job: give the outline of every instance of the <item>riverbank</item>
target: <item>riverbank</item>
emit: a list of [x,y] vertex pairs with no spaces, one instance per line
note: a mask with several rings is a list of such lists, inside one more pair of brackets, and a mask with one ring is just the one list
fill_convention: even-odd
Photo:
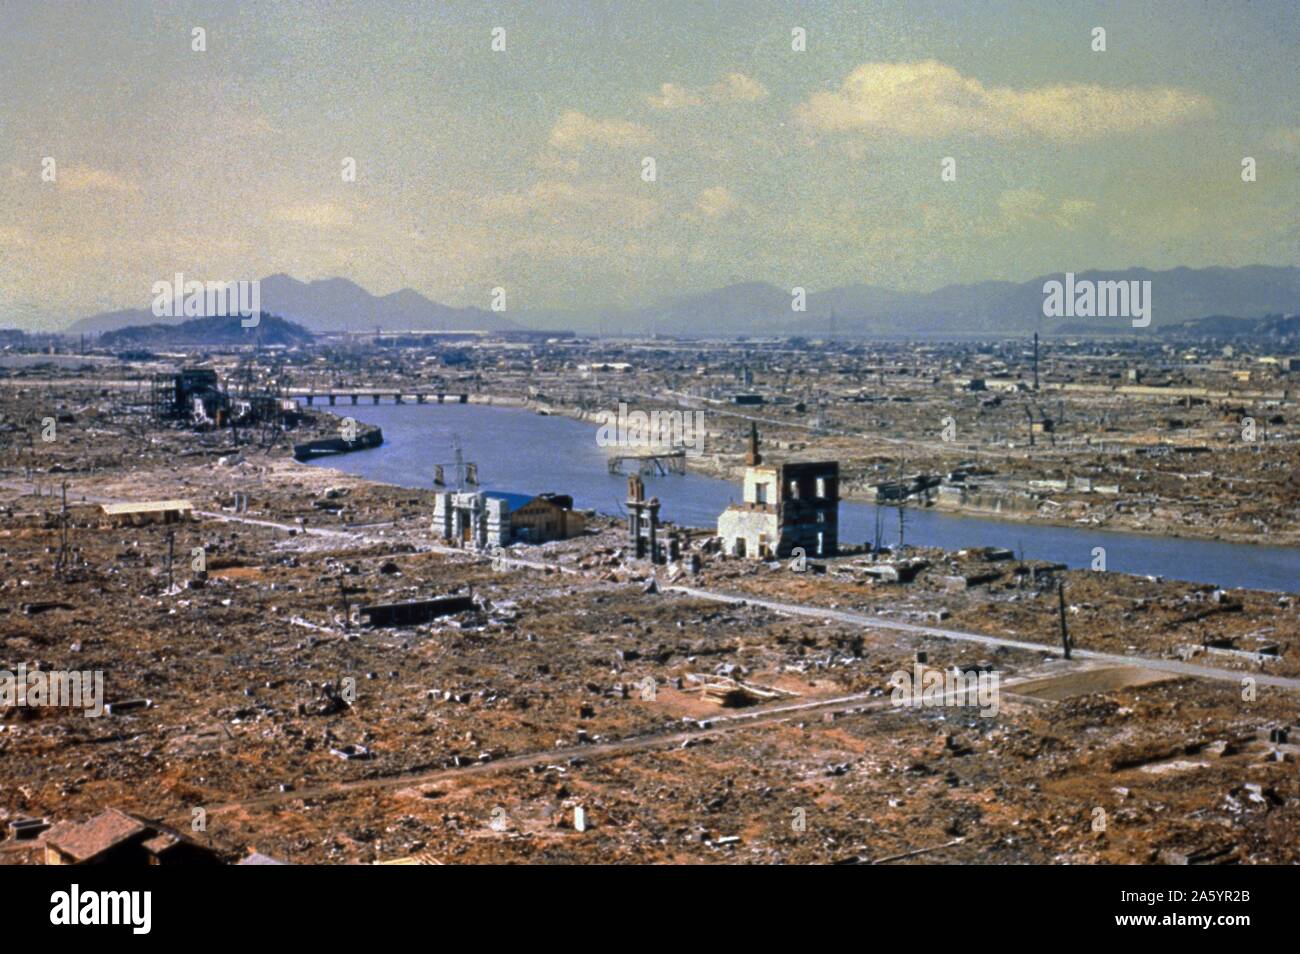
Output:
[[[476,461],[482,489],[518,493],[556,492],[572,495],[578,508],[621,517],[627,478],[608,473],[604,451],[596,445],[590,423],[559,414],[538,415],[534,409],[467,405],[446,406],[381,406],[358,410],[358,418],[384,427],[385,447],[325,462],[342,472],[401,487],[432,488],[433,465],[449,461],[458,442],[466,462]],[[1216,586],[1294,592],[1300,579],[1300,549],[1133,533],[1111,528],[988,519],[930,509],[902,509],[904,541],[910,546],[935,547],[950,553],[969,548],[998,547],[1026,557],[1087,569],[1101,560],[1106,568],[1139,576],[1186,580]],[[662,500],[662,518],[681,527],[700,527],[712,534],[719,513],[740,498],[739,482],[689,472],[684,475],[646,476],[647,492]],[[845,499],[840,508],[840,541],[859,546],[876,539],[876,514],[880,512],[883,544],[898,545],[900,510]]]
[[[914,511],[939,511],[1014,524],[1067,528],[1085,527],[1107,532],[1126,533],[1200,541],[1252,545],[1300,547],[1300,530],[1269,530],[1266,535],[1258,528],[1217,528],[1210,530],[1186,526],[1175,521],[1138,513],[1110,512],[1104,517],[1065,518],[1037,509],[1028,510],[1008,508],[997,509],[961,502],[941,507],[909,499],[903,505]],[[718,454],[685,457],[685,467],[691,473],[739,484],[743,477],[745,466],[740,452],[724,457]],[[566,417],[597,428],[602,423],[593,412],[557,403],[498,398],[483,400],[479,403],[523,408]],[[870,505],[876,504],[875,491],[866,491],[842,480],[841,500]],[[833,453],[819,454],[812,446],[816,438],[810,434],[807,440],[795,442],[806,447],[795,455],[803,460],[818,457],[835,460]],[[711,431],[708,438],[735,441],[735,434]],[[1121,506],[1132,506],[1122,496],[1109,503]],[[772,456],[782,456],[780,449]],[[842,468],[847,461],[840,457]]]

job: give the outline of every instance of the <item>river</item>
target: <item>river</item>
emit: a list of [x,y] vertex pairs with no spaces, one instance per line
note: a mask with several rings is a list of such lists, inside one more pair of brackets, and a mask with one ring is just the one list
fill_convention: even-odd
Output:
[[[476,462],[482,489],[531,494],[550,491],[572,495],[578,508],[619,515],[626,496],[626,477],[607,473],[604,450],[595,443],[595,427],[563,416],[543,416],[523,409],[470,404],[384,404],[334,408],[337,414],[382,427],[386,442],[378,449],[318,459],[312,463],[381,482],[416,488],[431,488],[434,463],[444,463],[448,483],[454,481],[454,441],[459,440],[466,461]],[[1236,587],[1300,593],[1300,548],[1227,543],[1118,532],[1085,527],[1030,524],[910,508],[904,513],[906,543],[954,550],[974,546],[1006,547],[1029,558],[1063,563],[1075,569],[1092,565],[1094,547],[1104,547],[1107,570]],[[647,477],[647,494],[660,497],[662,518],[685,526],[716,527],[717,513],[740,497],[739,484],[693,474]],[[840,541],[861,544],[874,536],[875,505],[843,501],[840,510]],[[895,508],[885,508],[883,540],[890,545],[898,540],[898,517]]]

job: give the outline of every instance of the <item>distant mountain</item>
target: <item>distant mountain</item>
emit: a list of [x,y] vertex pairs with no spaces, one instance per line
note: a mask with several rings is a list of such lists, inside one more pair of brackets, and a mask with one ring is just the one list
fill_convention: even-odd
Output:
[[102,346],[115,349],[145,348],[162,349],[177,347],[204,347],[236,345],[291,346],[309,343],[314,336],[301,326],[274,315],[263,312],[256,326],[245,328],[242,319],[238,316],[189,319],[174,325],[163,324],[137,325],[105,332],[98,341]]
[[658,305],[624,312],[605,321],[606,327],[613,334],[625,329],[630,333],[651,332],[669,335],[708,337],[724,334],[728,336],[788,334],[798,315],[791,311],[791,293],[766,283],[753,282],[733,285],[712,291],[668,299]]
[[163,321],[175,323],[185,319],[160,319],[154,316],[150,309],[125,309],[101,313],[78,320],[69,326],[67,334],[100,334],[107,331],[134,326],[138,327]]
[[1254,340],[1300,338],[1300,314],[1286,315],[1268,315],[1261,318],[1243,318],[1215,315],[1166,326],[1159,329],[1162,335],[1181,337],[1205,337],[1224,338],[1248,336]]
[[410,289],[404,289],[382,296],[374,296],[353,282],[343,278],[333,278],[304,283],[282,273],[263,279],[261,286],[262,305],[275,313],[297,321],[314,332],[335,331],[372,332],[377,326],[386,331],[424,330],[516,330],[518,326],[497,312],[476,308],[455,308],[435,302]]
[[[529,311],[512,312],[510,318],[478,308],[451,308],[408,289],[377,297],[347,279],[333,278],[304,283],[281,273],[261,281],[261,307],[296,322],[312,332],[387,330],[518,330],[522,328],[567,328],[590,333],[662,334],[699,337],[824,336],[906,336],[1089,333],[1111,334],[1134,331],[1128,318],[1045,318],[1043,283],[1064,277],[1058,273],[1019,283],[998,281],[951,285],[926,293],[908,293],[858,283],[806,294],[806,311],[793,311],[791,290],[762,282],[746,282],[703,292],[669,297],[655,304],[636,308]],[[1300,267],[1249,266],[1241,268],[1099,271],[1076,272],[1076,281],[1151,281],[1151,327],[1140,333],[1213,315],[1255,316],[1291,314],[1300,309]],[[146,309],[103,313],[75,322],[70,332],[95,332],[160,322]],[[162,320],[173,325],[184,319]]]
[[[605,313],[601,325],[608,330],[719,337],[782,335],[855,335],[936,335],[1048,333],[1090,331],[1113,333],[1133,330],[1129,318],[1056,319],[1043,317],[1044,282],[1064,277],[1059,273],[1020,283],[997,281],[947,286],[927,293],[907,293],[866,285],[844,286],[807,294],[806,312],[793,312],[791,291],[763,283],[747,283],[692,295],[675,297],[648,308]],[[1215,314],[1262,315],[1296,311],[1300,304],[1300,267],[1253,266],[1242,268],[1175,269],[1158,272],[1142,269],[1076,272],[1076,281],[1151,281],[1152,329]],[[570,326],[588,331],[590,323],[575,318]]]
[[1268,316],[1258,321],[1257,330],[1262,335],[1279,337],[1300,338],[1300,314],[1292,314],[1284,316]]
[[[379,327],[386,331],[425,330],[516,330],[519,326],[496,312],[475,308],[455,308],[432,301],[407,288],[377,297],[348,279],[336,278],[302,282],[282,273],[263,279],[260,284],[260,303],[263,310],[293,320],[313,333],[346,331],[367,332]],[[69,327],[69,333],[98,333],[127,327],[153,324],[176,325],[186,318],[158,318],[147,308],[106,312],[81,319]]]

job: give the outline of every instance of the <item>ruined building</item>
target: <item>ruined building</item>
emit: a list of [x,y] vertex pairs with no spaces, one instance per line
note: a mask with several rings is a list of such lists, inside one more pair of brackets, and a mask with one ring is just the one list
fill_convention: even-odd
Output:
[[756,427],[751,425],[743,488],[743,503],[729,506],[718,518],[718,531],[725,553],[752,558],[788,557],[795,548],[801,548],[807,556],[834,556],[838,549],[838,462],[798,462],[763,466]]
[[220,388],[216,371],[212,369],[191,367],[182,369],[178,372],[155,374],[152,380],[151,396],[152,414],[156,420],[192,418],[206,422],[214,421],[228,405],[228,400]]
[[547,493],[535,496],[487,491],[473,492],[436,492],[432,528],[436,536],[472,548],[482,549],[519,542],[540,543],[572,537],[584,533],[585,521],[582,513],[574,510],[571,496]]
[[512,534],[514,539],[522,542],[537,543],[566,539],[580,535],[585,531],[585,518],[582,512],[575,510],[572,496],[552,493],[543,493],[529,499],[521,505],[512,507],[509,515]]
[[488,496],[485,492],[443,492],[435,494],[432,529],[437,537],[471,548],[483,549],[493,546],[503,546],[509,543],[509,501],[501,495]]
[[662,548],[658,540],[660,526],[659,521],[660,502],[657,497],[646,500],[644,482],[638,474],[628,478],[629,545],[634,559],[647,559],[656,563],[662,562]]
[[112,808],[83,823],[61,822],[51,828],[45,838],[46,865],[212,865],[221,863],[221,858],[214,851],[176,830],[156,821]]

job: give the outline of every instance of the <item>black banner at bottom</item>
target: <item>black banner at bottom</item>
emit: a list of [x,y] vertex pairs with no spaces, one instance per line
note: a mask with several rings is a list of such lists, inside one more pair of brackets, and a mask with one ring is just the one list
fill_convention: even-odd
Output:
[[127,943],[186,938],[257,940],[375,941],[375,930],[425,932],[434,924],[443,944],[459,933],[481,939],[531,916],[540,924],[580,921],[585,927],[607,924],[621,931],[669,920],[674,931],[698,925],[758,939],[770,937],[772,917],[809,927],[830,927],[839,921],[857,933],[868,927],[874,940],[895,933],[916,942],[927,931],[1047,928],[1061,937],[1199,932],[1225,941],[1262,927],[1280,930],[1295,883],[1291,870],[1271,867],[1000,867],[886,865],[842,873],[831,880],[809,871],[725,873],[721,870],[605,871],[593,882],[591,870],[549,871],[543,881],[527,869],[413,866],[400,871],[374,867],[282,866],[281,871],[235,871],[231,868],[133,868],[40,866],[0,868],[0,896],[22,934],[110,937]]

